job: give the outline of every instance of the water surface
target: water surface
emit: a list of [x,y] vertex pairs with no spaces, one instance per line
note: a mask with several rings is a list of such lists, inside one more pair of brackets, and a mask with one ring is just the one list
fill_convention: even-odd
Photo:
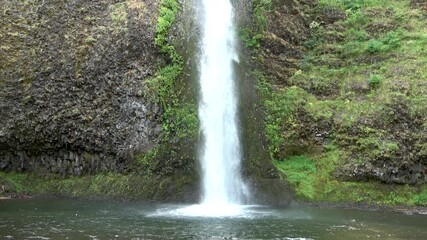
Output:
[[207,218],[184,216],[179,211],[187,206],[171,205],[153,205],[138,203],[127,203],[49,199],[42,200],[29,199],[25,200],[12,200],[0,201],[0,239],[344,239],[348,240],[355,239],[426,239],[427,233],[427,215],[409,215],[401,213],[337,209],[299,208],[276,209],[258,206],[247,207],[241,215],[230,217],[211,217]]

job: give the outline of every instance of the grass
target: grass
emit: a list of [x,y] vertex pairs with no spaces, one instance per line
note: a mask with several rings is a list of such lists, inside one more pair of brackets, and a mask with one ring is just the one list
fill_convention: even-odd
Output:
[[132,174],[126,175],[114,173],[108,173],[91,176],[75,177],[57,177],[40,176],[27,173],[26,174],[18,173],[8,173],[0,172],[0,182],[4,183],[7,182],[13,186],[12,192],[23,194],[41,195],[71,197],[96,198],[129,199],[127,200],[166,200],[171,198],[170,191],[175,191],[177,195],[181,194],[180,191],[185,185],[190,184],[194,181],[191,177],[178,175],[172,176],[164,176],[160,177]]
[[296,193],[298,197],[309,199],[314,199],[315,191],[314,187],[316,179],[317,169],[313,162],[309,159],[303,156],[294,156],[284,161],[276,161],[275,164],[286,176],[287,181],[296,189]]
[[340,203],[344,202],[351,203],[365,203],[392,206],[396,205],[419,206],[427,206],[427,188],[420,186],[398,185],[389,185],[376,182],[348,182],[338,181],[331,176],[340,155],[336,147],[330,145],[331,149],[320,156],[293,156],[281,161],[274,161],[276,166],[285,176],[287,180],[295,190],[297,198],[314,201]]

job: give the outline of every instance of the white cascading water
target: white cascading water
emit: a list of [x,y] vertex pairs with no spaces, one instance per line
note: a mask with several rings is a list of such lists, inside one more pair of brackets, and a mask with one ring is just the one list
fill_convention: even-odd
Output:
[[[250,205],[243,205],[248,198],[249,192],[243,180],[240,171],[241,163],[241,157],[237,113],[237,106],[238,102],[234,76],[233,65],[239,61],[236,49],[236,36],[233,21],[233,10],[230,0],[200,0],[203,5],[202,23],[203,37],[201,42],[200,75],[200,81],[201,95],[199,103],[199,118],[203,141],[200,147],[200,163],[202,167],[202,196],[200,204],[165,212],[171,215],[201,217],[227,217],[246,216],[250,211]],[[163,215],[162,210],[157,213]]]
[[237,115],[237,96],[234,79],[233,66],[238,61],[238,57],[235,46],[236,42],[235,30],[233,24],[233,10],[230,0],[201,0],[203,5],[203,18],[202,22],[203,36],[201,43],[202,55],[200,59],[200,78],[201,94],[198,111],[203,141],[200,148],[200,161],[202,168],[202,194],[200,204],[179,209],[171,214],[190,216],[213,217],[222,217],[241,216],[246,214],[245,208],[249,207],[243,205],[249,194],[246,186],[242,179],[240,171],[241,163],[241,157]]
[[204,17],[202,25],[203,29],[201,68],[200,74],[201,98],[199,104],[199,117],[204,140],[201,150],[201,158],[203,185],[202,205],[212,205],[221,206],[233,204],[242,204],[247,193],[246,187],[242,180],[240,172],[241,158],[237,116],[237,97],[233,73],[233,61],[238,62],[238,56],[235,49],[236,37],[233,21],[233,10],[230,0],[202,0]]

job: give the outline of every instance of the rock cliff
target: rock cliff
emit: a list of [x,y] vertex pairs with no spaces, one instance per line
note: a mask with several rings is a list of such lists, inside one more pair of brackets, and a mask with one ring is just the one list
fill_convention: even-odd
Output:
[[146,150],[158,142],[161,132],[160,107],[144,95],[144,81],[155,75],[159,54],[154,42],[158,10],[158,1],[78,1],[7,1],[2,2],[0,36],[1,40],[0,99],[0,170],[35,171],[68,175],[78,175],[106,171],[115,171],[124,172],[129,170],[125,163],[133,158],[133,152]]

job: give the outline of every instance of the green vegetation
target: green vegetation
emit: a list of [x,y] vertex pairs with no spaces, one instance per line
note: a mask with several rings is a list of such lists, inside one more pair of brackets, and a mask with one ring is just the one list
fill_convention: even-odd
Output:
[[239,32],[239,36],[241,41],[244,43],[247,48],[256,49],[260,47],[260,43],[259,42],[262,38],[263,35],[258,33],[254,35],[251,29],[247,27],[242,27]]
[[378,88],[382,81],[382,78],[378,75],[372,75],[369,80],[369,84],[371,87],[372,88]]
[[363,183],[353,182],[338,181],[331,176],[332,171],[339,160],[339,152],[334,146],[322,155],[310,157],[304,156],[294,156],[282,161],[274,161],[275,164],[284,175],[295,190],[298,198],[305,200],[331,202],[340,203],[345,202],[377,204],[382,205],[406,205],[411,206],[416,205],[427,206],[427,187],[403,185],[392,185],[382,184],[375,182],[367,182]]
[[[136,158],[138,166],[138,167],[142,168],[141,170],[145,171],[144,175],[151,175],[152,173],[150,169],[153,166],[154,162],[153,160],[158,156],[160,149],[159,145],[147,151],[137,155]],[[140,172],[142,171],[137,171]]]
[[[183,69],[183,63],[182,56],[178,54],[175,48],[169,40],[170,31],[176,20],[176,15],[179,10],[179,5],[177,0],[162,0],[160,4],[160,11],[156,27],[156,34],[155,43],[163,54],[166,54],[169,58],[165,66],[160,67],[157,72],[157,76],[151,79],[145,80],[145,92],[153,101],[157,101],[161,106],[163,110],[162,118],[163,136],[163,141],[161,144],[166,145],[171,142],[177,142],[181,139],[187,139],[196,138],[198,131],[197,107],[194,103],[184,100],[182,94],[184,84],[179,82]],[[137,160],[143,168],[148,169],[155,159],[166,154],[170,154],[174,155],[176,152],[171,150],[167,152],[159,150],[159,145],[147,153],[142,153],[137,155]]]
[[127,27],[128,23],[127,6],[126,2],[122,2],[110,6],[110,16],[112,23],[113,32],[116,34],[119,34],[123,32],[128,32],[128,28]]
[[264,31],[267,26],[267,15],[272,9],[272,4],[271,0],[255,0],[251,2],[253,7],[253,12],[255,19],[256,26],[258,27],[258,31]]
[[26,194],[43,195],[52,196],[50,195],[69,197],[98,198],[110,198],[134,200],[167,200],[174,197],[179,198],[179,196],[174,196],[168,194],[167,188],[175,193],[185,185],[190,184],[194,181],[187,176],[182,176],[178,175],[158,178],[151,176],[133,174],[129,175],[125,175],[113,173],[99,174],[94,176],[72,177],[62,178],[64,177],[46,177],[30,174],[4,173],[0,172],[0,183],[4,185],[7,183],[10,187],[6,193],[0,192],[0,196],[3,194]]
[[424,188],[420,193],[416,194],[413,198],[414,204],[427,206],[427,187],[424,187]]
[[275,163],[278,168],[286,175],[286,178],[289,182],[296,190],[297,196],[309,199],[314,199],[315,191],[314,187],[315,183],[315,179],[317,171],[316,167],[313,162],[309,159],[303,156],[294,156],[282,162],[276,161]]
[[176,19],[176,15],[179,9],[179,5],[178,1],[174,0],[162,0],[160,4],[160,11],[156,27],[156,34],[155,43],[160,49],[162,53],[168,54],[171,59],[173,64],[177,64],[182,66],[182,59],[180,55],[176,51],[173,45],[168,41],[168,37],[170,33],[170,30]]
[[264,36],[264,32],[267,25],[267,14],[272,10],[272,4],[271,0],[253,0],[252,3],[252,11],[254,18],[253,20],[254,24],[253,26],[241,26],[239,29],[239,35],[240,39],[244,44],[248,48],[254,50],[258,49],[260,46],[260,42]]
[[146,82],[146,90],[157,99],[163,109],[163,129],[165,133],[164,139],[169,141],[173,137],[180,138],[191,137],[197,134],[198,124],[198,119],[196,113],[196,108],[195,104],[189,103],[183,103],[180,99],[180,91],[177,85],[177,80],[182,72],[183,68],[183,61],[181,56],[176,52],[175,48],[168,40],[170,30],[176,19],[176,15],[179,9],[179,3],[175,0],[162,0],[160,7],[160,14],[157,22],[155,43],[160,48],[161,52],[168,55],[170,59],[169,64],[159,69],[156,77]]
[[[425,138],[418,132],[426,130],[427,115],[426,98],[427,61],[426,34],[427,30],[426,15],[421,9],[414,9],[408,0],[389,1],[381,0],[319,0],[316,7],[310,10],[309,14],[315,19],[334,18],[331,14],[337,13],[338,18],[330,23],[319,21],[310,23],[311,35],[304,44],[307,50],[293,76],[284,84],[271,83],[266,75],[258,71],[252,73],[258,80],[258,88],[262,96],[266,113],[265,130],[269,145],[270,156],[301,198],[317,201],[350,202],[362,202],[391,205],[399,204],[412,205],[427,205],[425,186],[391,185],[384,184],[375,175],[369,175],[374,167],[386,171],[382,165],[404,166],[405,162],[416,162],[426,156]],[[366,167],[367,175],[349,177],[354,166]],[[407,138],[416,143],[408,148]],[[404,126],[411,123],[417,131]]]
[[281,135],[281,130],[284,124],[292,124],[293,121],[292,114],[304,101],[304,96],[306,92],[302,89],[297,87],[293,87],[285,89],[273,89],[272,85],[268,83],[267,79],[260,71],[256,71],[252,74],[258,78],[258,89],[262,95],[264,100],[264,105],[268,112],[266,119],[266,124],[265,129],[267,138],[269,141],[269,148],[270,156],[275,159],[286,138],[285,133]]

